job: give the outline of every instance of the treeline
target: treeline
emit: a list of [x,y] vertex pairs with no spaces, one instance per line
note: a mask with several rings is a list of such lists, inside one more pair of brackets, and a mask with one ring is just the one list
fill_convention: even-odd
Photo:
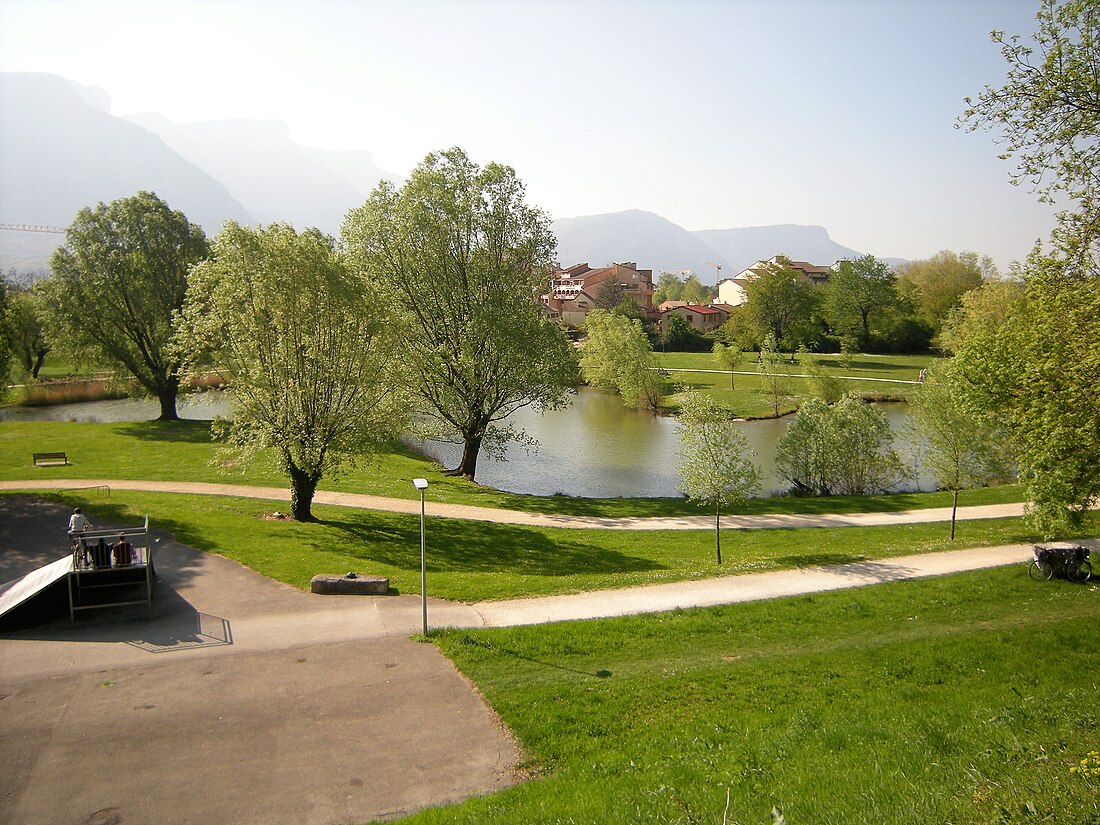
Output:
[[[960,304],[963,295],[1000,275],[990,257],[970,252],[943,251],[929,259],[910,262],[894,268],[870,255],[840,262],[824,287],[811,285],[784,257],[762,268],[760,275],[746,284],[747,302],[733,309],[729,319],[719,331],[703,335],[681,319],[670,318],[666,331],[653,342],[670,351],[707,351],[716,341],[745,350],[758,350],[770,334],[782,351],[793,352],[801,348],[821,352],[921,353],[936,347],[938,335]],[[678,280],[681,295],[693,294],[692,301],[705,303],[710,297],[694,275],[682,282],[663,272],[657,297],[677,293],[667,279]]]

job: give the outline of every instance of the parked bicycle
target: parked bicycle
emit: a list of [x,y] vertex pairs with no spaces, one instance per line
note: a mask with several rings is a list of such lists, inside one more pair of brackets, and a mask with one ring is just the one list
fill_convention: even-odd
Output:
[[1049,580],[1057,576],[1076,583],[1088,582],[1092,576],[1092,569],[1090,561],[1090,551],[1083,546],[1068,544],[1056,544],[1054,545],[1033,545],[1033,551],[1035,558],[1028,567],[1028,575],[1037,580]]

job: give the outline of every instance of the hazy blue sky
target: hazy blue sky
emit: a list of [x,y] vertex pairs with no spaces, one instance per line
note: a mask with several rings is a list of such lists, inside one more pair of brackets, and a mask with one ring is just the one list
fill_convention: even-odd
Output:
[[529,199],[559,218],[636,208],[655,212],[691,230],[789,223],[820,224],[840,243],[881,256],[926,257],[943,248],[991,253],[1002,266],[1022,256],[1052,225],[1051,213],[1025,188],[1008,184],[1009,163],[999,160],[991,136],[954,128],[965,97],[1003,80],[1006,66],[988,34],[993,28],[1030,35],[1039,0],[678,0],[388,0],[138,0],[0,0],[0,71],[48,71],[108,91],[118,116],[152,110],[180,123],[238,117],[282,119],[301,144],[334,149],[368,149],[388,171],[404,175],[429,151],[459,144],[479,163],[495,160],[512,165],[528,186]]

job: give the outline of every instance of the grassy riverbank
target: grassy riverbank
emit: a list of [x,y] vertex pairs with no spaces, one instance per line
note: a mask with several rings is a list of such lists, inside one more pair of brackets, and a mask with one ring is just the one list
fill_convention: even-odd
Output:
[[1019,566],[857,590],[642,617],[501,630],[442,632],[436,642],[472,678],[524,746],[532,781],[499,793],[401,820],[410,823],[551,822],[766,823],[781,811],[787,823],[954,823],[959,824],[1100,823],[1100,757],[1100,728],[1095,721],[1100,675],[1100,610],[1095,587],[1030,581]]
[[[288,483],[271,454],[262,455],[250,467],[240,467],[211,440],[208,421],[149,422],[126,423],[6,422],[0,427],[0,479],[92,478],[99,479],[147,479],[249,484],[288,490]],[[443,475],[439,466],[398,445],[387,453],[321,482],[320,489],[411,499],[419,498],[410,481],[418,476],[430,479],[429,497],[434,501],[569,515],[616,516],[697,515],[705,511],[683,498],[632,498],[586,499],[563,496],[531,496],[507,493]],[[728,512],[732,513],[815,513],[882,512],[950,506],[949,493],[907,495],[754,499]],[[1018,485],[965,492],[959,502],[966,505],[1020,501],[1022,492]],[[33,467],[33,452],[66,451],[70,466]]]

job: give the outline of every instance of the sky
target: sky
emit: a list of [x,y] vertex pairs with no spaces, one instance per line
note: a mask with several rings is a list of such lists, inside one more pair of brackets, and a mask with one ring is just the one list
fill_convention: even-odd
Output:
[[382,169],[404,176],[429,152],[458,145],[478,163],[510,164],[527,186],[528,199],[557,219],[640,208],[692,230],[785,224],[822,225],[840,244],[881,257],[925,258],[942,249],[990,254],[1004,270],[1050,232],[1054,214],[1028,187],[1009,184],[1012,161],[1001,160],[992,134],[956,128],[966,97],[1003,82],[1007,66],[989,35],[993,28],[1027,36],[1035,30],[1036,0],[399,0],[0,0],[0,71],[50,72],[109,93],[114,115],[156,112],[179,124],[240,117],[284,121],[296,142],[325,149],[368,149]]

